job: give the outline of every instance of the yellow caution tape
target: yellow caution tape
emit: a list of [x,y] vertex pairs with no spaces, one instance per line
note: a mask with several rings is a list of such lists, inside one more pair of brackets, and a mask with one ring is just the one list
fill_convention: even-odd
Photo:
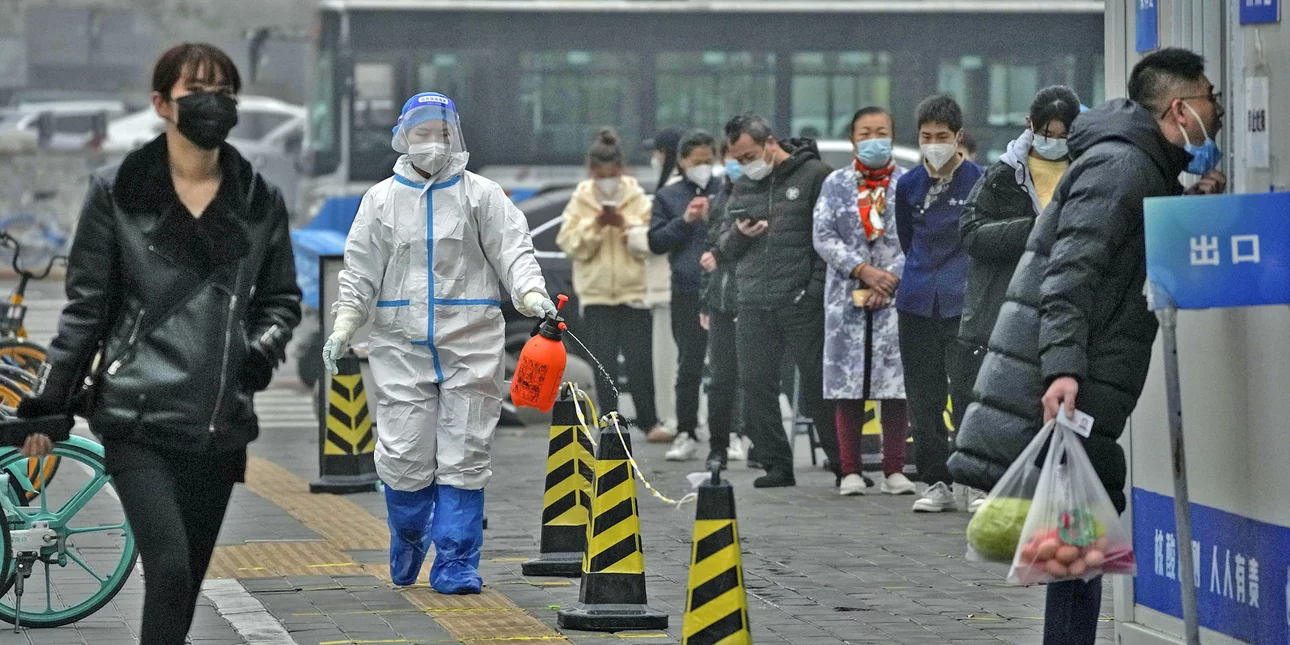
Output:
[[[637,477],[652,496],[666,504],[673,505],[678,508],[684,504],[697,500],[697,494],[692,492],[677,500],[671,498],[661,493],[648,481],[621,433],[618,433],[628,460]],[[586,419],[579,404],[579,400],[586,400],[590,406],[591,399],[589,394],[582,390],[573,382],[567,385],[573,389],[574,395],[575,410],[581,425],[580,429],[591,441],[594,448],[596,444]],[[617,420],[617,412],[611,412],[610,416]],[[594,419],[594,405],[592,411]]]

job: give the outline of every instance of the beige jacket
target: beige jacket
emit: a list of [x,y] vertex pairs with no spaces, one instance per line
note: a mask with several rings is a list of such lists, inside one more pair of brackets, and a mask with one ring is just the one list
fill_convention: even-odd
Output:
[[623,176],[615,199],[625,221],[623,227],[602,226],[595,221],[601,210],[601,198],[596,194],[593,181],[585,180],[578,185],[563,214],[563,221],[556,243],[572,260],[573,284],[581,305],[643,305],[646,298],[645,263],[627,248],[626,229],[649,225],[653,206],[635,178]]

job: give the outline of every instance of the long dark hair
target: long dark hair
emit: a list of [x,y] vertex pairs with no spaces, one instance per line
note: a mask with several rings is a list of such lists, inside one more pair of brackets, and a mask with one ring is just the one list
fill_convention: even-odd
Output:
[[664,160],[657,186],[657,190],[663,188],[667,182],[676,172],[678,168],[678,147],[682,137],[682,131],[678,128],[666,128],[655,135],[652,142],[651,150],[663,153]]

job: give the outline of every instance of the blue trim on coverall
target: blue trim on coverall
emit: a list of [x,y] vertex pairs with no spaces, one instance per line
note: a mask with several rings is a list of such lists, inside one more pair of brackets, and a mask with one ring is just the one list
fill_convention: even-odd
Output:
[[[434,343],[435,327],[435,311],[436,299],[434,293],[435,277],[433,271],[434,247],[434,218],[433,195],[434,191],[451,187],[460,182],[461,174],[447,181],[430,185],[426,192],[427,208],[427,246],[428,304],[428,331],[426,345],[430,350],[438,384],[442,383],[444,379],[438,352]],[[402,180],[402,176],[396,175],[396,179]],[[409,185],[415,185],[410,182],[405,182]]]

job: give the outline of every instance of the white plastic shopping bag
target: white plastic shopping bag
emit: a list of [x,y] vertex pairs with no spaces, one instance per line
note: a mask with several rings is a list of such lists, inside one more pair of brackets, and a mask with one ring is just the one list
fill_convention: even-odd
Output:
[[1051,441],[1037,482],[1008,577],[1009,582],[1017,584],[1051,583],[1066,580],[1090,580],[1101,575],[1135,575],[1136,565],[1132,540],[1091,463],[1076,431],[1068,424],[1050,423],[1046,428],[1051,434]]

